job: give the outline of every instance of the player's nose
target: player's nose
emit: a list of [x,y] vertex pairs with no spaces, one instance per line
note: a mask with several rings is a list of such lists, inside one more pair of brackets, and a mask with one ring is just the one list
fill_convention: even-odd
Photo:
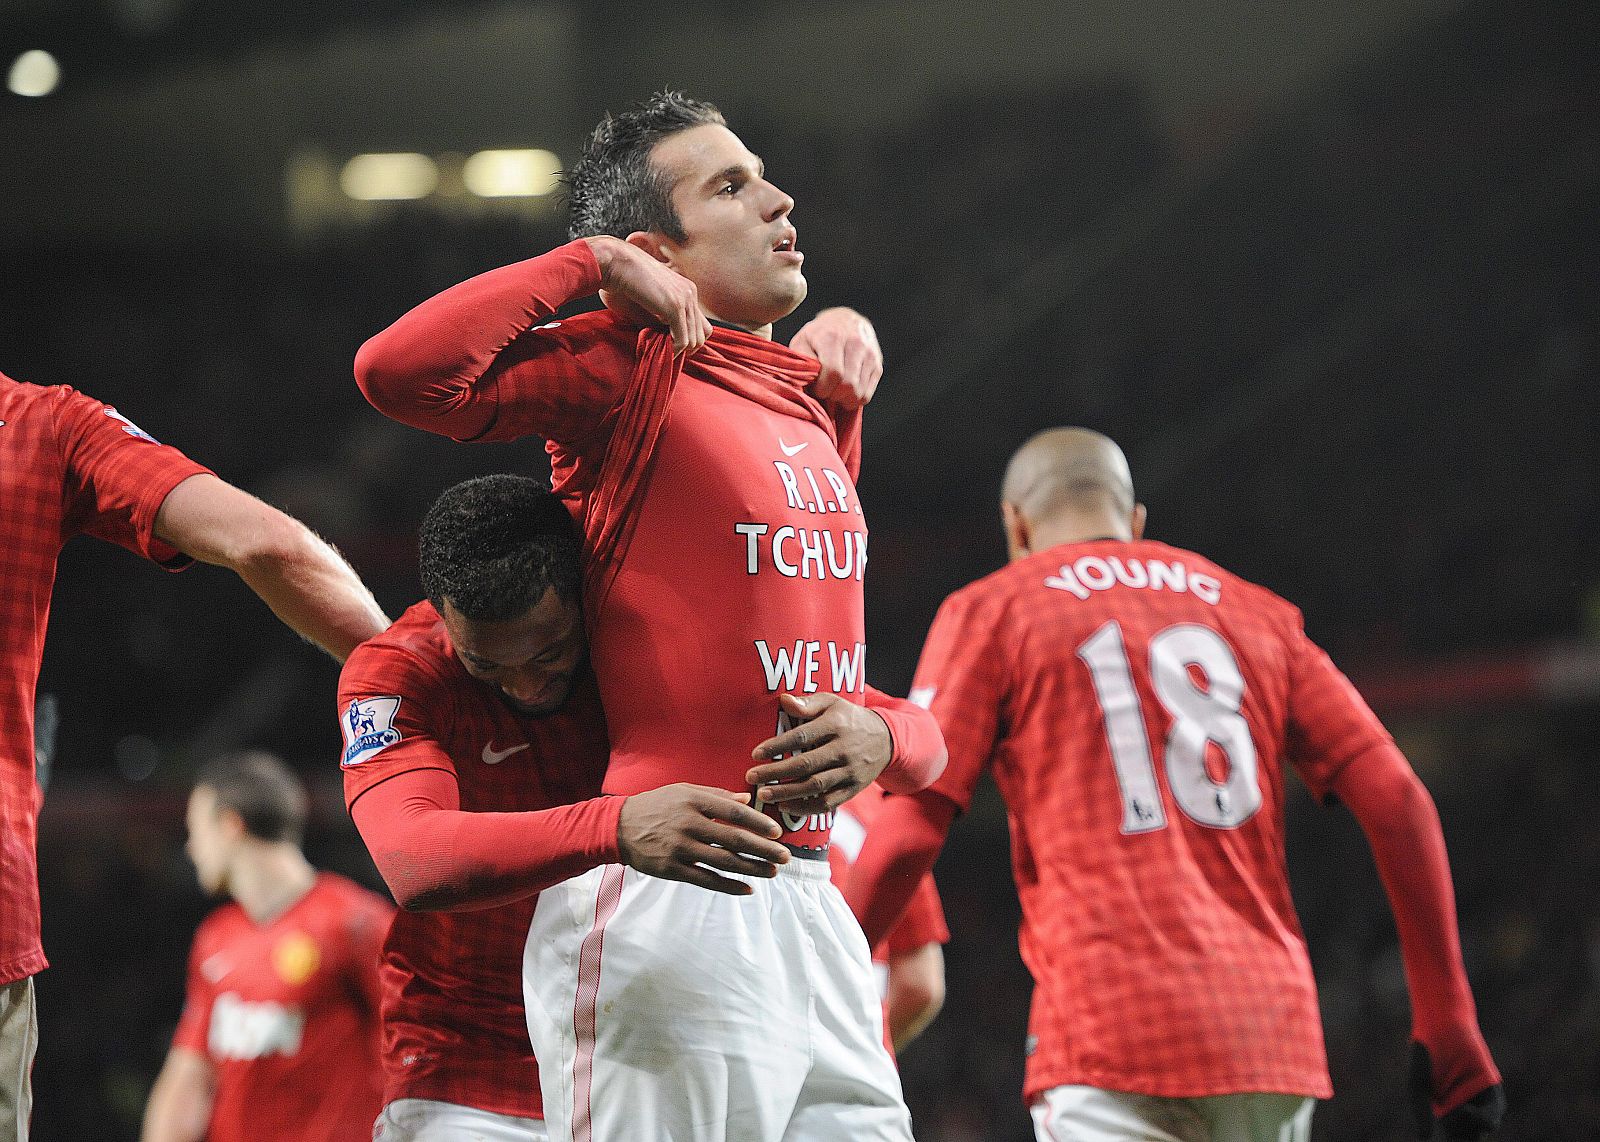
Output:
[[768,221],[774,221],[792,212],[795,205],[793,198],[775,185],[769,182],[767,186],[769,194],[769,200],[764,218]]
[[505,678],[502,682],[502,688],[508,696],[519,701],[530,701],[544,689],[548,676],[543,672],[522,671]]

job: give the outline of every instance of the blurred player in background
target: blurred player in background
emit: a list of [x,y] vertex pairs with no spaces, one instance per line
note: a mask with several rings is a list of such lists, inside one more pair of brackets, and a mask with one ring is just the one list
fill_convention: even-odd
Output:
[[290,627],[339,658],[388,622],[364,586],[336,552],[301,524],[227,484],[173,448],[162,446],[111,407],[68,388],[28,385],[0,375],[0,499],[7,556],[0,564],[0,610],[6,665],[0,685],[0,1005],[0,1139],[27,1138],[31,1098],[30,1073],[38,1032],[32,976],[47,966],[40,939],[36,836],[40,792],[35,775],[33,709],[56,565],[61,547],[75,534],[88,534],[123,546],[173,571],[196,559],[233,569]]
[[[598,126],[570,177],[572,242],[546,254],[475,277],[427,301],[361,348],[356,376],[371,403],[396,419],[464,441],[546,437],[556,489],[584,531],[585,619],[612,745],[604,791],[628,797],[686,781],[734,791],[757,787],[795,857],[768,883],[769,862],[733,854],[759,893],[754,905],[607,863],[540,894],[523,969],[527,1012],[552,1138],[636,1138],[643,1122],[659,1140],[908,1139],[909,1120],[882,1034],[867,945],[829,880],[826,853],[833,809],[876,778],[901,791],[924,787],[944,763],[936,732],[866,689],[862,597],[867,533],[853,484],[860,453],[860,412],[882,369],[857,317],[846,315],[855,351],[838,370],[772,341],[771,324],[795,310],[807,293],[788,198],[712,106],[667,92]],[[550,323],[558,307],[599,292],[610,308]]]
[[346,795],[360,833],[401,906],[383,947],[383,1059],[385,1105],[376,1136],[386,1142],[439,1142],[468,1137],[507,1142],[541,1142],[548,1137],[522,1002],[521,964],[538,890],[604,862],[621,862],[658,876],[687,879],[724,891],[747,892],[746,885],[710,870],[745,870],[744,851],[775,863],[788,859],[772,820],[723,790],[680,784],[625,798],[599,796],[609,746],[598,693],[586,660],[580,600],[582,565],[576,529],[561,502],[528,476],[493,475],[464,482],[443,492],[424,518],[420,540],[420,574],[429,600],[413,606],[386,632],[355,650],[342,673],[339,696]]
[[203,889],[233,898],[202,921],[191,950],[185,1006],[167,1059],[150,1093],[141,1142],[223,1142],[291,1138],[298,1142],[359,1142],[369,1138],[381,1101],[378,1047],[379,950],[393,910],[389,902],[342,877],[313,870],[299,848],[307,813],[306,791],[285,765],[272,755],[256,752],[224,757],[202,769],[188,803],[188,851]]
[[[945,976],[942,946],[950,941],[942,905],[932,873],[923,876],[908,905],[885,938],[872,947],[872,957],[885,1012],[885,1030],[893,1050],[898,1054],[926,1029],[942,1008],[945,994]],[[840,807],[836,814],[829,852],[832,876],[836,885],[847,885],[850,867],[880,815],[886,793],[875,784]]]
[[1479,1138],[1498,1124],[1504,1105],[1499,1076],[1479,1029],[1461,958],[1450,874],[1435,805],[1386,731],[1328,657],[1306,637],[1298,609],[1195,554],[1141,539],[1145,515],[1121,451],[1105,436],[1064,428],[1036,435],[1011,458],[1001,499],[1011,565],[950,596],[934,619],[912,695],[931,704],[948,740],[950,767],[929,791],[890,800],[857,861],[848,892],[870,936],[883,931],[937,853],[953,817],[969,805],[978,777],[992,769],[1010,812],[1014,871],[1023,911],[1020,947],[1035,980],[1025,1089],[1040,1139],[1305,1140],[1315,1100],[1331,1094],[1313,976],[1286,880],[1283,829],[1285,763],[1292,764],[1316,795],[1348,804],[1368,837],[1396,918],[1412,1004],[1420,1129],[1430,1134],[1437,1113],[1449,1138]]

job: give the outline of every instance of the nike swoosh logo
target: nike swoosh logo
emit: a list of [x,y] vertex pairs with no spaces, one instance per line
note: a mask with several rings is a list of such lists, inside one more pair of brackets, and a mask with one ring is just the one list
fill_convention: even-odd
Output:
[[497,765],[511,755],[522,750],[529,748],[529,743],[523,743],[501,751],[493,750],[492,742],[484,746],[481,756],[484,763],[490,765]]
[[786,456],[792,457],[809,445],[810,441],[804,441],[799,444],[792,446],[786,444],[779,438],[779,444],[780,448]]

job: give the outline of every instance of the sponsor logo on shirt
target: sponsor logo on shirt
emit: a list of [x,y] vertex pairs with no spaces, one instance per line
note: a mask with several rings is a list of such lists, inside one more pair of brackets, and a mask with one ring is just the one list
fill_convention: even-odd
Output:
[[314,940],[303,932],[295,932],[281,939],[273,949],[271,958],[275,971],[284,982],[292,986],[299,986],[308,980],[316,971],[320,964],[320,952]]
[[786,457],[792,457],[808,446],[809,441],[803,441],[800,443],[792,446],[783,441],[780,436],[778,442],[780,448]]
[[305,1020],[302,1009],[273,1002],[249,1002],[231,992],[218,996],[213,1006],[208,1034],[208,1050],[217,1059],[254,1060],[276,1053],[290,1058],[297,1054],[302,1042]]
[[402,700],[399,696],[378,696],[353,701],[347,708],[341,720],[345,749],[341,764],[347,768],[362,764],[402,739],[402,734],[394,728],[393,723]]
[[933,700],[937,692],[937,687],[933,686],[912,687],[908,695],[908,701],[925,709],[930,709]]
[[490,765],[497,765],[513,754],[529,748],[528,743],[522,743],[503,750],[495,750],[492,742],[483,747],[481,757],[484,763]]

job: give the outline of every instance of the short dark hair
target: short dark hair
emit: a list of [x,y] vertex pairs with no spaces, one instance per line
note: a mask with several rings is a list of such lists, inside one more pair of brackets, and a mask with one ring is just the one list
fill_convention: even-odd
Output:
[[496,622],[517,618],[539,603],[551,587],[561,599],[574,602],[580,597],[582,577],[581,553],[576,528],[566,508],[544,483],[525,476],[498,474],[471,479],[453,486],[440,495],[422,521],[419,548],[420,577],[427,596],[441,612],[445,599],[468,620]]
[[266,841],[301,843],[308,811],[308,798],[303,784],[284,762],[270,752],[249,750],[219,756],[202,767],[196,778],[196,787],[207,787],[215,793],[217,810],[231,809],[238,813],[248,834]]
[[659,233],[675,241],[684,241],[685,233],[671,198],[672,184],[649,160],[655,145],[668,136],[700,125],[726,125],[723,115],[712,103],[695,100],[678,91],[664,90],[614,116],[608,112],[587,139],[579,162],[565,175],[569,204],[569,236],[574,239],[605,235],[623,238],[636,231]]

